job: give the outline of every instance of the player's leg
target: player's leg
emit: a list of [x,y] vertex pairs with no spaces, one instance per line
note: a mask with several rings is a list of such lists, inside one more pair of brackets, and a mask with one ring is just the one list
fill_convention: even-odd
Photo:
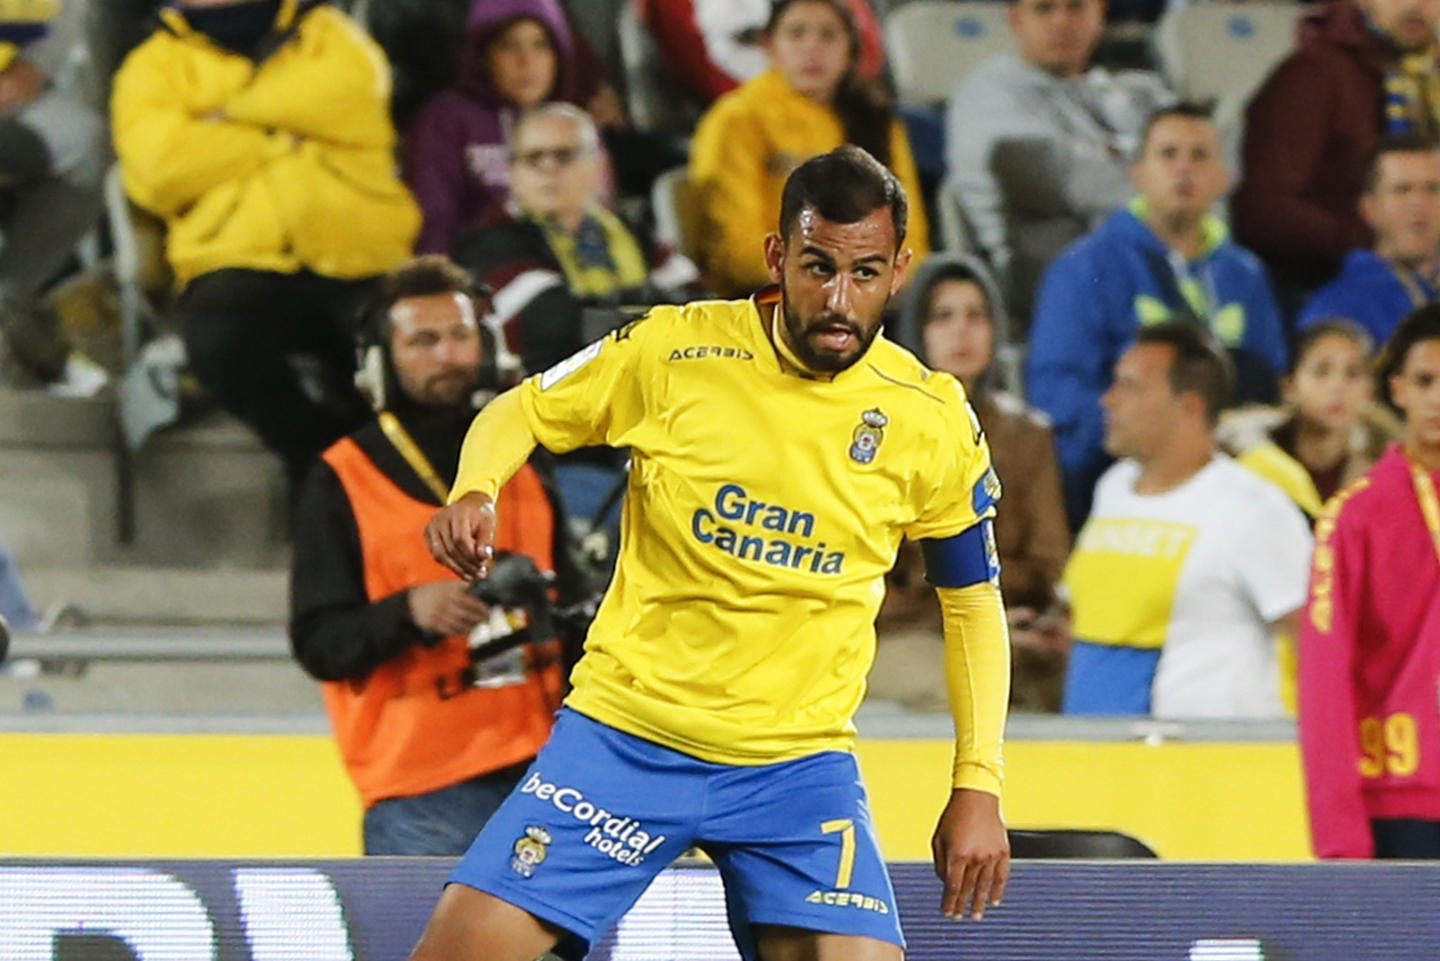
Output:
[[566,934],[563,930],[538,919],[522,909],[484,892],[456,883],[447,886],[419,942],[409,957],[409,961],[459,961],[482,957],[489,961],[534,961],[556,944]]
[[905,953],[900,945],[887,941],[862,936],[833,934],[780,926],[761,925],[753,929],[760,961],[902,961]]
[[413,961],[531,961],[565,936],[567,952],[578,941],[593,942],[638,899],[655,875],[692,844],[704,797],[706,763],[663,748],[564,709],[548,741],[516,789],[497,810],[456,867]]
[[725,887],[731,927],[742,956],[749,961],[791,961],[795,959],[897,959],[903,957],[903,941],[893,893],[854,758],[842,752],[829,752],[791,762],[757,767],[732,768],[712,780],[707,800],[707,816],[701,827],[701,844],[717,862]]

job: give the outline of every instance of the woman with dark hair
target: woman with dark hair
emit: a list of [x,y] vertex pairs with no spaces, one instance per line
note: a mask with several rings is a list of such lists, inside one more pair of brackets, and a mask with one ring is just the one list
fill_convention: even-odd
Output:
[[[888,327],[889,338],[911,350],[932,369],[949,373],[961,381],[988,440],[993,464],[1004,491],[994,528],[1002,572],[1001,586],[1011,624],[1014,672],[1012,706],[1022,709],[1058,711],[1065,666],[1065,627],[1054,598],[1070,545],[1053,437],[1046,417],[1003,389],[1004,377],[996,362],[996,346],[1006,341],[1008,321],[993,278],[977,258],[940,254],[919,268],[906,292],[899,317]],[[887,597],[878,625],[882,638],[898,643],[882,646],[870,687],[879,696],[888,696],[891,678],[909,684],[918,673],[895,664],[901,648],[920,645],[920,657],[930,648],[939,657],[938,617],[918,549],[907,543],[887,583]],[[940,704],[945,695],[936,687]]]
[[1300,332],[1288,372],[1282,379],[1282,407],[1245,407],[1224,415],[1219,426],[1219,441],[1245,466],[1280,486],[1313,521],[1329,498],[1370,469],[1400,429],[1396,419],[1373,402],[1373,380],[1370,359],[1374,344],[1367,332],[1349,319],[1332,318],[1315,322]]
[[449,253],[457,232],[503,204],[509,194],[510,172],[509,137],[521,113],[550,100],[580,103],[568,72],[575,43],[558,0],[478,0],[471,6],[456,84],[433,97],[419,112],[406,135],[402,157],[405,177],[422,209],[425,221],[415,251]]
[[723,296],[742,296],[769,282],[762,254],[763,238],[775,229],[773,218],[787,174],[802,162],[847,142],[864,148],[896,173],[909,195],[910,212],[906,243],[919,258],[930,250],[923,198],[908,138],[880,87],[862,78],[856,66],[861,38],[846,0],[776,0],[764,33],[771,68],[718,100],[701,121],[692,144],[690,178],[704,230],[700,231],[700,256],[712,287]]

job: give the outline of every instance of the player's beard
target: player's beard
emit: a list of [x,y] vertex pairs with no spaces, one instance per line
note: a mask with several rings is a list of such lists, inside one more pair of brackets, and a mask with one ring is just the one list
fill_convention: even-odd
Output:
[[[795,311],[782,283],[781,288],[781,300],[786,341],[799,360],[812,372],[836,374],[845,370],[865,355],[882,327],[878,315],[873,325],[867,330],[857,323],[838,314],[828,313],[806,320]],[[811,337],[824,328],[840,325],[849,330],[856,343],[848,353],[838,353],[817,347]]]

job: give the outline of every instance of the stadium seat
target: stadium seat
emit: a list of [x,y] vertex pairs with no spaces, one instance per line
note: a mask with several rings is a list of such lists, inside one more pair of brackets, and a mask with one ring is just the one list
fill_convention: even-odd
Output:
[[1171,86],[1183,99],[1216,101],[1216,124],[1224,132],[1237,127],[1246,103],[1275,66],[1293,49],[1296,26],[1306,7],[1298,3],[1276,0],[1264,3],[1207,2],[1172,5],[1159,22],[1155,36],[1161,67]]
[[700,106],[665,71],[662,59],[653,38],[639,16],[635,0],[627,0],[621,8],[617,24],[619,53],[624,74],[624,84],[627,112],[637,128],[653,133],[669,134],[689,138],[701,114]]
[[1132,836],[1116,831],[1065,829],[1043,830],[1012,830],[1008,832],[1011,845],[1012,857],[1016,859],[1084,859],[1157,858],[1156,852],[1147,845]]
[[682,166],[666,171],[656,178],[651,194],[651,200],[656,239],[672,247],[695,262],[697,256],[695,212],[691,201],[688,180],[688,168]]
[[1006,4],[1000,0],[917,0],[892,10],[884,22],[886,50],[899,102],[908,105],[940,105],[946,101],[958,83],[977,65],[995,54],[1014,50],[1013,40],[1005,21]]

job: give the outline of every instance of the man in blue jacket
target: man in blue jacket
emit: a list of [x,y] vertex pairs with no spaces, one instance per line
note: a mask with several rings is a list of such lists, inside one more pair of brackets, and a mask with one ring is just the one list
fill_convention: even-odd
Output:
[[1338,317],[1352,320],[1368,331],[1377,345],[1386,343],[1404,315],[1440,297],[1440,147],[1433,141],[1414,135],[1387,137],[1377,147],[1368,166],[1359,212],[1375,236],[1372,248],[1351,250],[1346,256],[1339,276],[1316,292],[1301,312],[1299,324],[1302,328],[1321,320]]
[[1071,524],[1076,530],[1088,514],[1093,487],[1110,460],[1103,447],[1104,426],[1099,397],[1110,386],[1114,365],[1140,326],[1181,319],[1205,327],[1232,353],[1239,375],[1239,401],[1272,401],[1278,378],[1286,363],[1285,335],[1269,281],[1257,257],[1230,241],[1226,227],[1209,212],[1231,183],[1221,143],[1207,108],[1183,103],[1157,110],[1148,121],[1131,175],[1139,196],[1089,234],[1072,244],[1047,270],[1038,295],[1030,339],[1027,385],[1029,399],[1053,418]]

